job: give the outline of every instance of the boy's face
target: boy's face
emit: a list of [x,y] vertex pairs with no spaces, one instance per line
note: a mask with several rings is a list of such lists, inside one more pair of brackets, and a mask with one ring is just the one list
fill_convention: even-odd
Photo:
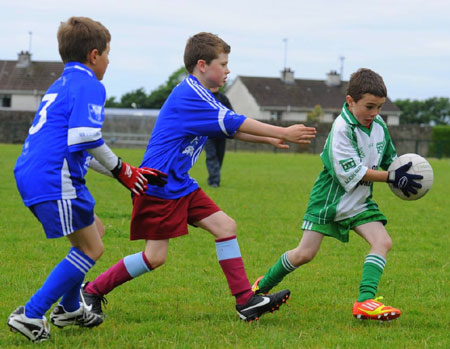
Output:
[[108,42],[106,49],[102,52],[101,56],[98,52],[93,56],[93,61],[90,62],[93,63],[89,66],[94,72],[98,80],[102,80],[108,66],[109,62],[109,60],[110,44]]
[[211,61],[209,65],[205,63],[203,67],[204,71],[204,81],[205,87],[211,89],[211,88],[220,87],[224,86],[227,76],[231,72],[228,68],[228,54],[222,52],[217,58]]
[[386,97],[380,97],[367,93],[357,102],[356,103],[351,96],[347,95],[346,100],[348,104],[348,108],[361,125],[369,128],[376,115],[380,113],[381,108],[386,101]]

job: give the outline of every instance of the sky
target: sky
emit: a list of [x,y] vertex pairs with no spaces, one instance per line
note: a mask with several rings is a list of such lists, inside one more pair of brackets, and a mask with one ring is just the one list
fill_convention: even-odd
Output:
[[228,84],[238,76],[278,77],[285,66],[294,70],[295,78],[324,80],[331,69],[343,74],[343,79],[348,80],[351,73],[362,67],[369,68],[383,76],[390,99],[425,99],[433,97],[450,97],[450,0],[383,0],[375,1],[353,0],[289,0],[268,1],[264,0],[230,0],[217,2],[197,0],[129,0],[125,1],[85,0],[70,1],[38,0],[0,0],[0,60],[16,60],[20,51],[31,50],[33,61],[60,61],[56,37],[59,24],[72,16],[87,16],[99,21],[108,28],[112,36],[109,67],[103,80],[108,98],[114,96],[118,101],[123,94],[142,88],[148,93],[166,82],[169,76],[183,65],[183,54],[187,39],[198,32],[205,31],[217,34],[231,46]]

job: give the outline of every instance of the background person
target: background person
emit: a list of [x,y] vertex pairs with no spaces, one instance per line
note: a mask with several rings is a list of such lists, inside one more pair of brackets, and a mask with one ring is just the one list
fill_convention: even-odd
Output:
[[[212,187],[219,187],[221,178],[221,169],[226,149],[226,138],[222,137],[208,137],[208,138],[205,144],[206,162],[208,173],[208,185]],[[229,100],[226,95],[220,92],[218,87],[211,89],[211,91],[215,98],[222,104],[230,110],[233,110],[232,106]]]

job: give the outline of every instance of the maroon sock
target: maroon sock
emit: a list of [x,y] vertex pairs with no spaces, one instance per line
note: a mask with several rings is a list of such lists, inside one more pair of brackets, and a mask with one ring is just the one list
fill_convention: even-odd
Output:
[[236,297],[237,304],[245,304],[253,294],[251,287],[246,274],[242,257],[241,257],[239,248],[236,237],[235,236],[216,240],[216,247],[219,263],[226,277],[232,295]]
[[105,295],[107,294],[116,287],[124,283],[153,269],[143,251],[126,257],[121,260],[99,276],[93,281],[88,283],[85,289],[87,292],[99,295]]

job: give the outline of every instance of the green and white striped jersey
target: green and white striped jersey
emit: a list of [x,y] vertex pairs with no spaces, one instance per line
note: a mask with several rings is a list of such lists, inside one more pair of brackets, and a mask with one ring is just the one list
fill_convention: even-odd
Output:
[[362,126],[347,108],[347,103],[345,103],[340,114],[334,122],[321,155],[324,169],[319,175],[314,184],[304,219],[319,224],[325,224],[346,219],[369,209],[378,209],[377,205],[372,198],[372,192],[373,182],[362,181],[362,177],[366,174],[367,170],[381,168],[386,170],[397,154],[386,125],[381,116],[377,115],[369,128]]

